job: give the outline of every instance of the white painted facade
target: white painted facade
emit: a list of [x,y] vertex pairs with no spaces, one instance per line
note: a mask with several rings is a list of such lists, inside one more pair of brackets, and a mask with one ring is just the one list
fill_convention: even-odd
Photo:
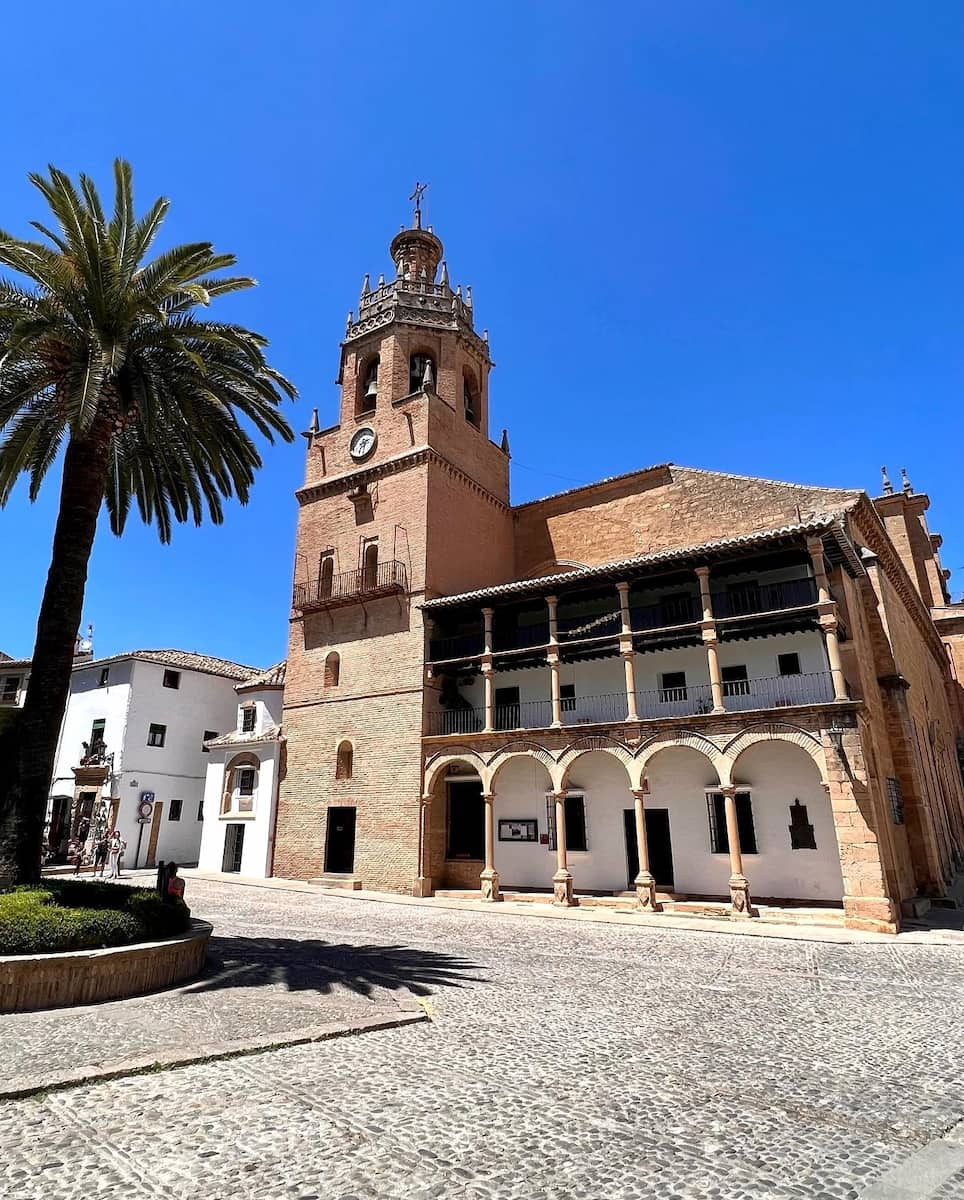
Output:
[[[154,859],[189,864],[197,863],[201,839],[203,795],[209,756],[203,750],[204,734],[220,734],[234,725],[237,700],[234,690],[237,679],[180,666],[173,666],[132,656],[93,661],[74,668],[57,754],[51,797],[73,797],[75,784],[73,768],[79,766],[84,742],[90,743],[95,722],[104,721],[102,737],[114,761],[98,797],[116,802],[116,826],[127,843],[124,868],[146,865],[153,826],[158,827]],[[139,807],[146,793],[153,795],[154,806],[147,822],[139,823]],[[164,726],[163,745],[149,745],[151,726]],[[178,687],[164,687],[165,670],[178,672]]]
[[[210,744],[204,791],[205,818],[198,863],[200,869],[208,871],[236,871],[242,875],[261,878],[269,877],[271,871],[282,743],[280,737],[283,702],[282,686],[255,690],[242,686],[237,697],[232,732]],[[231,770],[232,764],[255,770],[252,795],[243,795],[238,784],[239,772]],[[254,729],[244,732],[244,711],[254,708]],[[241,840],[240,854],[236,853],[237,839]],[[226,779],[230,779],[230,790],[226,790]]]

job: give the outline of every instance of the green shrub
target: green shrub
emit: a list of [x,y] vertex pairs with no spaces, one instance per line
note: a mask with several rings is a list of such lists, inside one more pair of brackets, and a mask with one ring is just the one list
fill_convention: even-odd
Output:
[[144,889],[122,884],[114,884],[102,881],[67,878],[52,878],[44,881],[43,887],[54,895],[56,903],[68,908],[111,909],[122,910],[126,909],[132,896],[141,893]]
[[138,890],[131,896],[127,910],[139,920],[147,932],[152,936],[160,938],[171,936],[186,931],[190,922],[190,911],[184,901],[175,899],[164,902],[156,891]]

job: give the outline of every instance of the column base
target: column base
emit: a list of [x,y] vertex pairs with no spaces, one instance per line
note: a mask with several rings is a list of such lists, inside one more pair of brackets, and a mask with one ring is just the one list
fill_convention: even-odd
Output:
[[553,875],[552,879],[554,895],[553,904],[561,906],[575,906],[577,902],[573,895],[573,883],[571,873],[567,870],[560,870]]
[[481,900],[488,902],[495,902],[501,900],[498,872],[493,869],[484,869],[481,873],[480,877],[481,891]]
[[428,877],[419,877],[415,880],[412,893],[414,897],[430,897],[434,891],[432,878]]
[[741,875],[731,875],[729,882],[729,886],[731,898],[731,916],[742,918],[754,918],[759,916],[758,910],[753,907],[749,891],[748,879]]
[[662,905],[656,901],[655,882],[651,873],[640,871],[634,879],[638,909],[651,912],[662,912]]

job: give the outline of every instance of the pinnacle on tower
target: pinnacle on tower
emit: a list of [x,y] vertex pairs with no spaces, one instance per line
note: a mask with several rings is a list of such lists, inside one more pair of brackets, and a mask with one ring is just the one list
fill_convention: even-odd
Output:
[[881,466],[880,470],[881,470],[883,489],[883,494],[888,495],[892,495],[894,492],[893,486],[888,475],[886,466]]
[[901,466],[900,471],[902,479],[902,490],[906,495],[910,495],[914,492],[912,486],[907,476],[906,468],[902,467]]

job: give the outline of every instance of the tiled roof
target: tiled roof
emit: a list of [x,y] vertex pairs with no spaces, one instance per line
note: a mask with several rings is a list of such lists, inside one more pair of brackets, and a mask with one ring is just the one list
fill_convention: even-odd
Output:
[[236,688],[237,691],[276,688],[280,688],[284,686],[286,670],[286,659],[262,672],[242,681]]
[[270,741],[278,741],[280,734],[280,727],[273,724],[268,726],[260,733],[252,732],[244,733],[234,730],[228,732],[218,737],[207,740],[203,744],[209,749],[249,745]]
[[490,598],[545,591],[558,586],[598,578],[636,568],[702,555],[754,546],[789,536],[810,534],[828,531],[839,523],[839,515],[829,512],[823,517],[802,523],[651,553],[529,580],[521,580],[456,595],[445,596],[425,602],[421,607],[429,611]]
[[161,665],[231,678],[240,682],[250,677],[258,672],[258,668],[219,658],[175,649],[141,649],[75,664],[74,670],[106,665],[127,659],[136,659],[156,663]]
[[6,670],[13,669],[20,669],[29,667],[31,664],[31,659],[15,659],[5,654],[0,654],[0,667]]

